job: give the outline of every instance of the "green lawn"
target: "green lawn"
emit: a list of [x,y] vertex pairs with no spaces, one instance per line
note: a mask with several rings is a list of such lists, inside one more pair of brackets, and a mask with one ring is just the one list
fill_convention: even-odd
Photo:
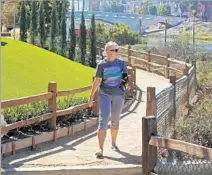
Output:
[[53,81],[57,83],[58,90],[66,90],[83,87],[92,84],[92,76],[95,74],[95,70],[77,63],[69,60],[58,55],[48,51],[29,44],[18,41],[16,41],[7,38],[3,38],[1,43],[2,51],[2,100],[15,98],[33,95],[47,92],[49,82]]

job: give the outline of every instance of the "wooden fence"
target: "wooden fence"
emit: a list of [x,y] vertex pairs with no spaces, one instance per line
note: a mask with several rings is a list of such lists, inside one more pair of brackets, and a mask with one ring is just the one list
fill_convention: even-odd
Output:
[[[123,59],[127,62],[129,66],[133,66],[137,68],[145,70],[149,72],[155,73],[164,77],[168,78],[171,76],[175,76],[179,78],[184,75],[185,71],[189,71],[188,70],[191,66],[191,64],[172,58],[171,59],[169,55],[165,56],[158,55],[154,54],[149,51],[149,52],[140,51],[132,49],[131,46],[126,47],[128,48],[123,47],[119,47],[120,51],[119,52],[120,57]],[[104,43],[98,42],[98,44],[97,51],[98,55],[102,57],[102,53],[104,49]]]
[[[148,175],[152,174],[157,162],[157,149],[160,148],[164,148],[168,150],[170,150],[182,152],[186,154],[200,158],[206,159],[212,161],[212,149],[194,144],[193,144],[178,140],[170,139],[159,137],[157,135],[157,120],[155,116],[147,116],[142,118],[142,172],[143,175]],[[178,170],[180,175],[180,170]],[[184,169],[186,168],[185,166]]]
[[[206,161],[212,161],[212,149],[194,144],[178,140],[172,139],[172,132],[173,130],[168,127],[174,127],[175,125],[176,119],[185,115],[185,110],[190,104],[192,98],[196,92],[197,81],[196,76],[196,62],[192,60],[192,64],[190,65],[186,63],[181,77],[177,80],[176,75],[169,75],[170,84],[167,88],[156,94],[156,87],[147,87],[146,116],[142,118],[142,174],[145,175],[155,174],[156,172],[153,170],[157,167],[158,151],[159,149],[163,148],[169,151],[177,151],[183,154],[190,155],[191,160],[187,161],[187,165],[192,165],[194,160],[192,160],[192,156],[196,157],[200,159],[206,159],[201,162],[196,162],[196,167],[202,163],[202,167],[207,173],[212,173],[212,166],[211,162],[205,167]],[[177,167],[176,162],[169,162],[159,166],[165,169],[164,172],[165,174],[169,173],[172,174],[171,169],[174,167],[175,174],[182,174],[183,169],[187,169],[183,164],[181,168]],[[190,170],[190,174],[194,173],[196,169],[193,170],[191,166],[186,170]],[[164,109],[156,109],[160,106]],[[183,106],[183,111],[179,112],[179,111]],[[175,164],[170,167],[170,163]],[[167,169],[164,168],[167,166]],[[182,89],[183,93],[181,91]]]
[[[34,95],[34,96],[20,98],[2,101],[1,104],[2,109],[8,108],[31,103],[35,102],[44,101],[48,101],[48,113],[35,117],[25,120],[20,121],[9,125],[5,127],[1,127],[1,134],[5,134],[12,130],[22,127],[39,123],[39,122],[47,120],[50,120],[50,125],[51,129],[56,129],[56,121],[58,116],[64,116],[72,113],[76,111],[82,110],[88,108],[88,103],[82,104],[75,106],[69,107],[71,108],[61,110],[57,110],[56,102],[58,97],[68,96],[69,95],[79,93],[86,91],[91,90],[92,86],[89,86],[77,89],[73,89],[65,91],[57,91],[57,83],[53,82],[52,82],[48,84],[48,92],[43,94]],[[129,84],[128,89],[127,89],[130,95],[131,96],[132,96],[135,90],[136,81],[135,83],[136,70],[135,67],[128,67],[129,77]],[[98,89],[97,91],[94,100],[94,104],[92,108],[93,113],[98,116],[98,94]]]
[[[48,93],[39,94],[32,96],[15,99],[7,100],[1,102],[2,109],[33,103],[33,102],[48,101],[48,113],[14,123],[6,125],[5,127],[1,127],[1,133],[2,135],[6,134],[11,131],[16,129],[31,125],[38,125],[42,121],[49,121],[50,127],[52,131],[47,134],[35,136],[22,140],[9,143],[2,144],[2,154],[10,153],[15,154],[15,151],[24,148],[30,147],[34,148],[38,144],[48,141],[54,140],[54,141],[58,138],[65,136],[69,136],[75,132],[73,126],[68,128],[64,128],[63,130],[56,130],[57,124],[57,116],[63,116],[71,114],[74,112],[83,110],[88,108],[88,103],[81,104],[76,106],[72,106],[69,108],[61,110],[57,110],[57,97],[62,97],[91,90],[92,86],[88,86],[77,89],[73,89],[64,91],[57,91],[57,83],[52,82],[48,84]],[[136,71],[135,67],[128,67],[129,77],[129,81],[127,91],[129,96],[133,96],[136,86],[136,81],[135,83],[136,75]],[[98,101],[98,89],[95,95],[92,110],[97,117],[99,113]],[[90,121],[91,123],[86,122],[81,124],[84,130],[85,129],[90,126],[93,126],[93,124],[96,124],[96,119],[94,122]],[[78,127],[78,130],[76,125],[76,130],[81,131]]]
[[[73,113],[75,111],[82,110],[88,108],[88,104],[87,103],[76,106],[71,107],[67,109],[61,110],[57,110],[56,101],[58,97],[66,96],[72,94],[83,92],[89,90],[91,90],[91,86],[84,87],[79,89],[74,89],[66,91],[57,91],[57,84],[54,82],[48,84],[48,92],[46,93],[28,97],[3,101],[1,103],[3,109],[20,105],[28,104],[33,102],[44,101],[48,101],[48,113],[35,117],[15,123],[11,124],[1,128],[1,134],[5,134],[10,131],[19,128],[30,125],[37,124],[42,121],[48,120],[53,131],[47,140],[56,140],[59,134],[56,129],[56,121],[58,116],[62,116]],[[130,46],[127,48],[120,47],[120,56],[128,63],[129,79],[128,93],[132,96],[135,90],[136,84],[136,68],[142,69],[156,74],[161,75],[167,78],[174,75],[176,78],[180,78],[191,66],[190,64],[179,61],[171,58],[153,54],[149,52],[148,53],[134,50]],[[27,144],[23,145],[19,144],[16,148],[16,142],[11,143],[3,145],[3,153],[12,152],[14,153],[16,149],[26,147],[30,145],[34,148],[36,144],[44,142],[40,138],[33,137],[27,140]],[[98,92],[96,92],[94,101],[94,105],[92,109],[94,114],[98,115]],[[74,130],[69,128],[65,132],[69,134]],[[99,47],[100,53],[103,49]],[[147,103],[154,103],[153,101]]]

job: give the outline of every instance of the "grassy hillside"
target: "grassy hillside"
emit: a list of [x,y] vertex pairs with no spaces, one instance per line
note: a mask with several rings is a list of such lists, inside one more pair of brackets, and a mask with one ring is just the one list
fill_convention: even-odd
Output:
[[58,55],[37,47],[23,42],[15,41],[11,39],[3,38],[1,43],[2,51],[2,100],[32,95],[47,92],[49,82],[53,81],[57,82],[58,90],[67,90],[75,88],[83,87],[91,84],[92,80],[95,70],[77,63],[69,60]]

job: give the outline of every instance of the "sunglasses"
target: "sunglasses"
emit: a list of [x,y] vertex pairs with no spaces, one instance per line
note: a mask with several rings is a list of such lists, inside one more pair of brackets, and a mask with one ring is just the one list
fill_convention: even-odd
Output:
[[109,51],[117,52],[120,50],[118,49],[113,49],[115,50],[111,50]]

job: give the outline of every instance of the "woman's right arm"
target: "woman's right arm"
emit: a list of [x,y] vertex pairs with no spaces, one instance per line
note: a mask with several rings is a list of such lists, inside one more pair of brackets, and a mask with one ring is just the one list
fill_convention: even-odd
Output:
[[93,104],[94,95],[97,90],[99,87],[102,81],[103,73],[103,69],[101,65],[99,64],[98,64],[95,78],[93,83],[91,92],[88,105],[89,105],[90,108]]
[[89,99],[89,104],[88,102],[89,106],[90,107],[93,105],[94,95],[97,90],[99,87],[101,83],[102,79],[103,78],[95,77],[92,87],[91,93]]

